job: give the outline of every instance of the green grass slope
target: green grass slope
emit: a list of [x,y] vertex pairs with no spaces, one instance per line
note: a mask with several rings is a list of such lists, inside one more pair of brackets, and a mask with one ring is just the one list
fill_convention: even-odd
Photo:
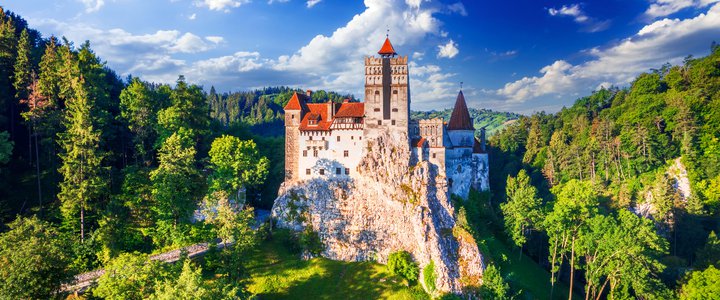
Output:
[[390,274],[384,265],[370,262],[350,262],[334,261],[323,258],[317,258],[306,261],[299,258],[296,254],[290,253],[281,241],[270,239],[262,244],[257,250],[252,253],[247,266],[250,277],[248,284],[248,290],[262,299],[428,299],[427,295],[418,286],[408,287],[406,282],[400,278]]

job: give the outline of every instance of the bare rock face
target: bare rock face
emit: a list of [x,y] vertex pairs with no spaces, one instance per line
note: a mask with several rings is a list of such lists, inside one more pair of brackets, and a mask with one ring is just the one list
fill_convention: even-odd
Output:
[[435,263],[436,285],[438,291],[460,293],[466,286],[477,286],[481,284],[484,266],[482,257],[472,236],[456,227],[454,208],[448,196],[447,180],[442,172],[425,162],[409,167],[410,155],[407,145],[399,145],[386,136],[381,136],[368,142],[363,158],[358,166],[356,175],[349,179],[315,179],[299,182],[284,182],[272,210],[277,226],[299,231],[310,225],[318,233],[325,246],[322,255],[330,259],[350,261],[361,261],[374,260],[385,263],[390,253],[402,250],[410,252],[422,268],[431,261]]

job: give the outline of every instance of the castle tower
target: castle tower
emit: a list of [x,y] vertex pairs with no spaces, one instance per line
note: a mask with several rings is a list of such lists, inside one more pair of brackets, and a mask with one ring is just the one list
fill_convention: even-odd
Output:
[[463,147],[472,148],[474,144],[474,135],[475,129],[473,125],[473,121],[469,113],[463,92],[461,90],[457,97],[455,105],[449,121],[447,125],[447,130],[453,147]]
[[298,168],[298,161],[300,158],[300,133],[299,126],[304,115],[308,110],[305,103],[303,95],[299,95],[294,93],[287,105],[284,107],[285,113],[285,181],[291,181],[299,179]]
[[405,138],[409,144],[408,134],[410,105],[408,69],[408,56],[398,56],[387,37],[379,52],[380,57],[370,56],[365,58],[365,120],[364,135],[369,138],[377,137],[380,132],[390,132],[395,139]]

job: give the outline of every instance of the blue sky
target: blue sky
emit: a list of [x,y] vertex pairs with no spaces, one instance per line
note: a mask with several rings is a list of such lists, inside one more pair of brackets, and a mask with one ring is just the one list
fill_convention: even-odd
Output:
[[452,106],[461,81],[470,107],[527,113],[542,110],[554,112],[601,86],[626,86],[638,74],[668,62],[678,65],[687,55],[706,56],[713,40],[720,42],[720,0],[655,0],[549,1],[525,0],[503,1],[434,0],[105,0],[5,0],[2,6],[21,15],[45,35],[65,36],[77,44],[89,39],[93,48],[108,65],[122,75],[132,74],[150,81],[173,83],[181,73],[191,82],[223,91],[232,91],[279,85],[353,93],[362,99],[363,56],[377,53],[389,28],[390,38],[399,54],[410,56],[412,109],[440,109]]

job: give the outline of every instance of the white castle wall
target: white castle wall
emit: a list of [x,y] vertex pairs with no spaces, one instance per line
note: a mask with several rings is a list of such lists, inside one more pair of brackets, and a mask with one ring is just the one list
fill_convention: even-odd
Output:
[[[339,177],[343,178],[347,177],[345,169],[349,169],[350,176],[354,175],[358,163],[361,157],[365,142],[362,129],[354,130],[311,131],[303,131],[300,135],[299,159],[298,168],[299,179],[305,180],[317,177],[335,178]],[[320,175],[320,169],[324,169],[324,175]],[[343,156],[345,151],[348,151],[348,157]],[[337,168],[340,168],[340,175],[336,173]],[[314,156],[314,150],[317,150],[317,157]],[[306,174],[308,169],[310,169],[310,175]]]

